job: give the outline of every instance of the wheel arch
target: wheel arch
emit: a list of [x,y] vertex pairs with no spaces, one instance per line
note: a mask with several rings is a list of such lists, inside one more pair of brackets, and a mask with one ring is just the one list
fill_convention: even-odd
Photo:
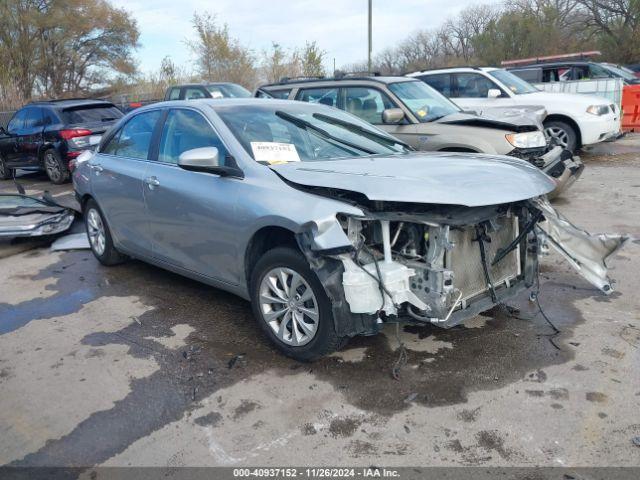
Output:
[[246,247],[244,258],[244,268],[245,280],[248,288],[251,279],[251,275],[256,264],[262,255],[273,248],[280,246],[289,246],[295,249],[299,250],[298,244],[294,232],[284,227],[271,225],[262,227],[253,234]]
[[582,145],[582,137],[580,128],[578,124],[570,117],[565,115],[559,114],[551,114],[546,117],[543,122],[543,125],[550,121],[560,121],[566,123],[572,127],[576,133],[577,138],[576,139],[577,143],[576,148],[580,148]]

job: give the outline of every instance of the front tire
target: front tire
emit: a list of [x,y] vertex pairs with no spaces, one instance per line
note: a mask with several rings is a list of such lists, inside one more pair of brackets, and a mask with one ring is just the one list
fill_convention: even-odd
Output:
[[544,122],[544,131],[546,136],[550,139],[555,140],[556,144],[574,153],[578,146],[578,136],[576,131],[573,126],[572,126],[566,122],[558,120],[552,120],[550,121]]
[[299,361],[312,361],[336,350],[342,346],[344,340],[336,334],[331,303],[322,285],[305,258],[298,250],[288,247],[279,247],[265,253],[256,264],[251,277],[250,289],[253,313],[261,328],[282,353]]
[[124,257],[115,249],[110,231],[107,223],[95,200],[91,199],[86,203],[84,211],[85,226],[91,249],[94,255],[101,264],[108,266],[115,265],[124,261]]
[[68,181],[70,174],[68,167],[63,160],[58,152],[54,149],[47,149],[43,155],[43,162],[46,174],[51,182],[57,185],[63,184]]

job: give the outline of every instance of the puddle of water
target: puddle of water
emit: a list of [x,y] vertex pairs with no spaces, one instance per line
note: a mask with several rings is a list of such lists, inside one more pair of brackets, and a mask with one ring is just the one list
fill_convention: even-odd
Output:
[[[414,403],[431,406],[465,403],[469,392],[495,389],[520,380],[535,372],[535,379],[544,378],[544,368],[572,360],[573,354],[570,346],[557,350],[544,335],[550,330],[524,295],[509,303],[521,309],[521,316],[533,318],[529,322],[500,315],[472,323],[474,328],[459,327],[443,330],[433,326],[404,326],[403,337],[412,336],[411,346],[424,339],[435,348],[408,349],[408,364],[401,370],[399,382],[391,377],[391,368],[398,357],[394,340],[383,335],[353,338],[345,351],[312,364],[302,364],[282,356],[272,347],[253,319],[248,303],[234,296],[159,269],[134,261],[115,268],[105,268],[98,265],[88,252],[67,252],[58,263],[37,275],[55,275],[57,296],[42,300],[41,306],[18,304],[15,322],[24,320],[28,311],[43,316],[65,305],[67,314],[95,297],[139,295],[144,304],[153,307],[119,332],[95,332],[85,338],[82,343],[97,346],[120,343],[128,346],[130,355],[143,358],[153,357],[161,367],[152,376],[132,381],[130,393],[110,410],[94,413],[66,436],[49,442],[40,450],[15,463],[19,465],[51,465],[98,464],[123,451],[133,442],[181,418],[218,390],[267,371],[282,376],[310,373],[342,394],[345,401],[362,410],[386,416],[402,411]],[[554,268],[545,271],[546,282],[540,296],[545,311],[568,336],[583,319],[572,301],[600,294],[589,288],[574,288],[577,279],[572,273]],[[186,344],[167,342],[179,324],[193,329],[185,339]],[[235,363],[229,360],[242,354]]]

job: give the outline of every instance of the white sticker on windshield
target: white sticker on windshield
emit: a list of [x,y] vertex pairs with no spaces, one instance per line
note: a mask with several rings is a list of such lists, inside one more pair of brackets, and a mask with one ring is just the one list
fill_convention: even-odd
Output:
[[251,142],[251,146],[255,160],[258,161],[265,161],[271,164],[294,162],[300,162],[300,158],[294,144],[273,142]]

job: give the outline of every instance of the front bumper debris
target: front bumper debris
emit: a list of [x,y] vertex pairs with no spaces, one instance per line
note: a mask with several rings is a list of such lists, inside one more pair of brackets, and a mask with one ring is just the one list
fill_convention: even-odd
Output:
[[629,235],[617,234],[591,234],[575,226],[565,218],[550,205],[548,201],[542,198],[531,201],[544,215],[546,222],[539,223],[535,228],[542,246],[549,245],[559,252],[586,280],[597,287],[606,294],[610,294],[613,290],[613,281],[609,278],[606,264],[606,260],[623,246],[629,239]]
[[70,228],[75,218],[75,212],[54,202],[50,197],[41,199],[21,194],[9,195],[1,194],[0,199],[0,237],[4,238],[27,237],[35,237],[47,235],[53,235],[64,232]]
[[552,199],[569,188],[582,174],[584,169],[584,165],[580,157],[571,155],[569,151],[557,146],[544,155],[539,158],[543,162],[541,169],[556,181],[557,185],[556,189],[547,196]]

